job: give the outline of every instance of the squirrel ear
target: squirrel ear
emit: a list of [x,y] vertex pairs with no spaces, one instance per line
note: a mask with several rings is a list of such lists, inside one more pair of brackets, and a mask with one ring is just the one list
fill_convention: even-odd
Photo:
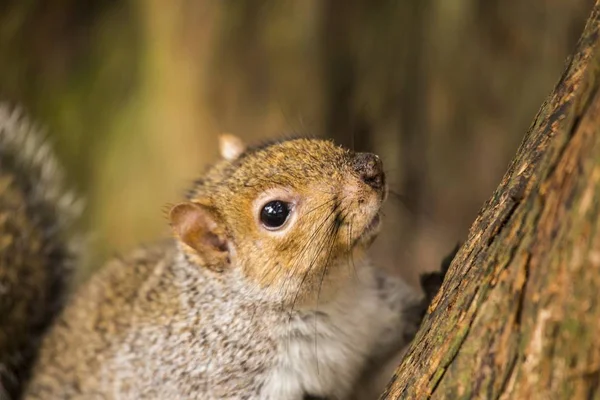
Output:
[[169,213],[169,217],[172,229],[179,240],[187,246],[194,252],[193,256],[203,265],[216,270],[222,270],[229,262],[229,253],[228,242],[225,234],[225,230],[213,213],[208,207],[196,203],[186,202],[174,206]]
[[231,134],[226,133],[219,136],[219,146],[221,157],[229,161],[232,161],[238,158],[246,149],[246,147],[242,140],[236,136]]

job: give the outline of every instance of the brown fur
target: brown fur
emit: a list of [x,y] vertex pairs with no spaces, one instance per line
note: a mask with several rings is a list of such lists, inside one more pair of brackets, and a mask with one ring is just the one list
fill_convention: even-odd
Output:
[[[288,301],[313,299],[318,295],[326,297],[335,282],[344,282],[339,277],[352,272],[328,270],[328,266],[341,257],[360,257],[368,242],[367,238],[357,244],[357,239],[376,214],[386,192],[377,192],[363,182],[353,166],[353,153],[326,140],[296,139],[256,150],[249,150],[233,160],[221,160],[191,192],[190,201],[210,207],[215,214],[214,219],[223,221],[228,239],[235,247],[235,263],[242,266],[247,276],[253,279],[269,292],[284,292]],[[296,200],[300,219],[284,236],[276,237],[260,228],[257,219],[260,196],[274,190],[271,196],[263,196],[263,202],[272,198]]]
[[[176,240],[136,250],[132,256],[113,261],[79,290],[45,340],[26,398],[182,398],[263,398],[301,400],[305,395],[345,399],[360,381],[378,376],[378,367],[400,350],[414,333],[417,323],[411,317],[421,300],[402,282],[389,277],[369,264],[363,255],[377,233],[380,207],[387,194],[380,160],[374,155],[356,154],[325,140],[295,139],[245,150],[239,141],[224,147],[226,157],[211,168],[190,192],[187,200],[170,208],[169,217]],[[259,218],[264,203],[274,200],[290,202],[293,211],[281,229],[265,229]]]

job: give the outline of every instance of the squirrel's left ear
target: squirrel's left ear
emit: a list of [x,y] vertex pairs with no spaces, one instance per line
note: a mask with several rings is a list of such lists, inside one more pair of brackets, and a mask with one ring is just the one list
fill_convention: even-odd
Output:
[[236,159],[246,150],[246,146],[241,139],[234,135],[228,133],[219,135],[219,146],[221,157],[229,161],[232,161]]
[[193,202],[185,202],[177,205],[172,208],[169,214],[170,223],[173,230],[178,239],[190,249],[194,250],[192,254],[202,265],[212,269],[220,271],[224,269],[230,262],[228,242],[223,225],[215,214],[209,207]]

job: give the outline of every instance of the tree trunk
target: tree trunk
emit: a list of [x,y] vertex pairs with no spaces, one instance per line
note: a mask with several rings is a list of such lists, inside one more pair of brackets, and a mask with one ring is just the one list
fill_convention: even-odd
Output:
[[501,183],[472,226],[469,237],[454,259],[438,296],[434,299],[421,328],[402,363],[381,399],[471,398],[502,399],[600,399],[600,294],[600,91],[600,0],[598,0],[566,71],[551,95],[541,108]]

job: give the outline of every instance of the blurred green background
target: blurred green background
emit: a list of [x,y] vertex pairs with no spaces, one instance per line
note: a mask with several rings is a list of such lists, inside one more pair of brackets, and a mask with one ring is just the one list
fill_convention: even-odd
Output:
[[557,81],[591,10],[593,0],[307,0],[237,1],[195,0],[0,0],[0,98],[21,105],[48,130],[75,186],[89,199],[85,223],[92,229],[93,266],[112,254],[169,233],[161,209],[165,203],[177,201],[193,179],[217,156],[216,139],[220,132],[231,132],[251,141],[293,132],[328,137],[359,150],[375,151],[383,157],[392,191],[385,213],[385,231],[373,248],[374,257],[384,266],[399,270],[414,282],[418,271],[435,269],[457,241],[465,238],[471,222],[500,180],[541,103]]

